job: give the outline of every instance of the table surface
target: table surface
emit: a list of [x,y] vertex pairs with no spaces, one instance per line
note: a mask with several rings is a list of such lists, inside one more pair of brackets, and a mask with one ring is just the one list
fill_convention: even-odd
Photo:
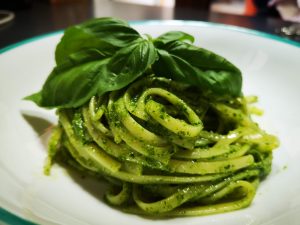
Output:
[[169,19],[182,20],[207,21],[224,24],[239,26],[277,35],[276,33],[281,27],[290,25],[291,24],[278,18],[260,17],[252,17],[215,13],[204,11],[193,8],[173,8],[149,6],[124,3],[111,0],[84,0],[68,1],[64,3],[56,4],[51,4],[45,0],[33,0],[30,6],[24,9],[15,10],[15,19],[10,23],[0,26],[0,49],[7,46],[31,37],[63,29],[71,25],[79,23],[93,17],[112,16],[127,20],[171,20]]

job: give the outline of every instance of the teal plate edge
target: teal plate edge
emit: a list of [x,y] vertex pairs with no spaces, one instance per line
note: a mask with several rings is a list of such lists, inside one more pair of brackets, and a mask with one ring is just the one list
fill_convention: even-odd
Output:
[[[175,26],[184,25],[204,27],[213,27],[221,29],[234,31],[251,35],[265,38],[274,40],[280,42],[295,46],[296,47],[300,47],[300,43],[280,36],[246,28],[236,26],[217,23],[211,22],[198,21],[188,20],[142,20],[138,21],[130,21],[129,24],[132,25],[166,25]],[[60,30],[48,33],[47,33],[29,38],[16,43],[12,44],[0,49],[0,54],[1,54],[25,44],[39,40],[47,37],[52,36],[63,33],[63,30]]]
[[0,208],[0,224],[9,225],[36,225],[36,224],[32,222],[17,216],[2,208]]
[[[263,32],[231,25],[220,24],[218,23],[200,21],[184,20],[143,20],[141,21],[130,21],[129,24],[132,25],[163,25],[178,26],[183,25],[205,27],[215,27],[221,29],[230,30],[251,35],[265,38],[270,39],[284,43],[292,45],[296,47],[300,47],[300,43],[292,40],[275,35]],[[4,224],[13,225],[35,225],[35,223],[31,222],[16,215],[0,207],[0,222],[4,222]],[[20,46],[45,38],[63,33],[63,30],[60,30],[48,33],[47,33],[29,38],[19,42],[12,44],[0,49],[0,54],[4,53]]]
[[54,35],[62,34],[63,32],[63,30],[60,30],[56,31],[39,35],[29,38],[23,40],[9,45],[1,49],[0,50],[0,54],[1,54],[10,50],[14,49],[23,45],[26,44],[51,36],[56,36]]

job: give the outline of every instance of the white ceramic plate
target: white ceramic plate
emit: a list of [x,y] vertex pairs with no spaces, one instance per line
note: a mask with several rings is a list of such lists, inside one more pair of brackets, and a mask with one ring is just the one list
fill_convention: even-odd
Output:
[[32,103],[21,100],[25,96],[39,90],[54,65],[54,49],[62,34],[61,32],[41,36],[3,49],[0,58],[0,204],[0,221],[15,224],[26,223],[21,218],[43,224],[106,224],[140,224],[178,224],[182,225],[203,224],[209,225],[214,224],[246,225],[259,224],[299,224],[300,218],[300,115],[300,106],[299,102],[300,94],[300,44],[277,37],[240,28],[200,22],[166,21],[168,22],[148,21],[131,23],[138,31],[156,36],[169,30],[180,30],[190,33],[196,37],[196,44],[200,45],[228,58],[242,70],[244,78],[244,93],[258,95],[260,99],[259,106],[265,110],[264,116],[256,119],[267,131],[278,136],[282,144],[274,153],[273,169],[271,174],[260,186],[252,205],[245,209],[223,214],[200,217],[149,220],[138,216],[125,214],[107,206],[101,198],[101,182],[88,179],[82,179],[74,175],[67,174],[65,170],[59,166],[54,166],[51,177],[44,176],[42,172],[46,153],[47,127],[57,122],[54,112],[39,108]]

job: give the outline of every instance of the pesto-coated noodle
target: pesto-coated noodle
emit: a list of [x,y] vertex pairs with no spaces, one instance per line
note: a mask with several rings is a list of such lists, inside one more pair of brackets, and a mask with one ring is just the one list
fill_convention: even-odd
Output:
[[111,183],[111,189],[105,194],[105,198],[108,203],[126,212],[154,216],[190,216],[203,215],[231,211],[248,206],[254,197],[259,181],[265,177],[271,171],[272,150],[278,146],[277,138],[260,129],[250,116],[249,104],[252,103],[253,98],[238,97],[229,101],[213,100],[204,96],[191,86],[165,78],[150,75],[135,81],[128,86],[118,91],[112,91],[99,97],[94,95],[88,103],[74,109],[58,109],[59,124],[55,129],[50,145],[49,161],[45,168],[48,172],[51,161],[55,154],[60,155],[62,159],[81,170],[101,175]]

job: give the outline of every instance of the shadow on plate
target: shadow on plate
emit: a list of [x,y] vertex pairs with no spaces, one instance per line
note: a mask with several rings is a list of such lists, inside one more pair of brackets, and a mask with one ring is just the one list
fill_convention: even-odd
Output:
[[54,124],[46,119],[43,118],[39,116],[32,115],[26,112],[21,112],[21,114],[24,119],[32,128],[39,138],[43,146],[45,146],[45,148],[43,149],[47,150],[48,142],[49,139],[52,131],[52,129],[54,126]]
[[49,121],[43,118],[36,116],[27,114],[26,112],[21,112],[22,116],[33,129],[36,132],[38,136],[41,136],[48,132],[48,130],[52,128],[53,126],[53,124]]

